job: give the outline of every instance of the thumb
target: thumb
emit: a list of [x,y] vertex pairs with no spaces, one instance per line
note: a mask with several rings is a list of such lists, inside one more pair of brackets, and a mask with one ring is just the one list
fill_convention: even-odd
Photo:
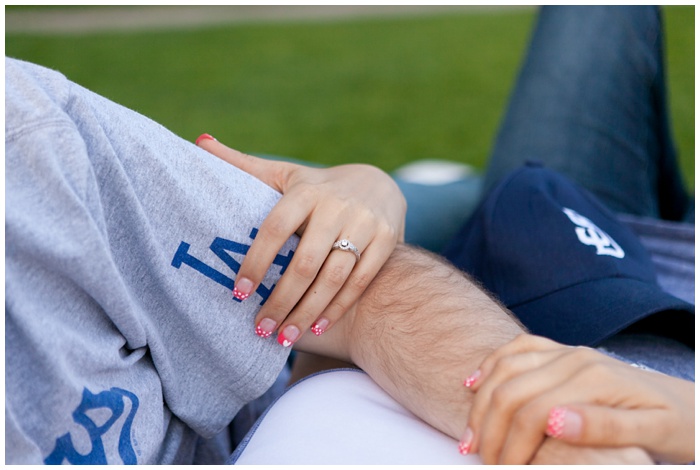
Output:
[[551,410],[548,417],[546,435],[576,445],[596,447],[609,447],[640,446],[648,449],[652,449],[665,437],[657,435],[660,425],[666,418],[662,409],[618,409],[609,407],[592,405],[573,405],[565,407],[556,407]]
[[224,161],[255,177],[274,189],[283,193],[292,167],[289,163],[273,161],[260,158],[245,154],[229,147],[221,143],[209,134],[203,134],[196,139],[196,145]]

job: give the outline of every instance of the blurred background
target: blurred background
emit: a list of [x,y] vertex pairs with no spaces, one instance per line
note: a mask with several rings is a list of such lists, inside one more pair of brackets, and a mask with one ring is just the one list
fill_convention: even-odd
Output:
[[[325,164],[368,162],[390,171],[407,162],[427,158],[454,160],[482,168],[486,160],[536,15],[535,7],[484,7],[468,6],[426,7],[240,6],[214,7],[5,7],[5,54],[57,69],[75,82],[158,121],[183,138],[192,141],[207,131],[229,146],[248,153],[278,155]],[[672,126],[688,188],[694,191],[694,104],[695,65],[694,6],[664,6],[664,14]]]

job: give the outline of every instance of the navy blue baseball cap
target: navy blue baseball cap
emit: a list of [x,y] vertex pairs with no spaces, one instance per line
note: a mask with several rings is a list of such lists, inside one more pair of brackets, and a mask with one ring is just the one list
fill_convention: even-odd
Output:
[[444,255],[457,266],[477,279],[515,314],[531,333],[544,336],[566,344],[591,346],[634,324],[662,325],[664,331],[694,348],[694,306],[663,291],[657,283],[655,269],[648,253],[632,230],[622,223],[592,195],[561,174],[536,164],[528,164],[505,177],[484,199],[473,215],[445,250]]

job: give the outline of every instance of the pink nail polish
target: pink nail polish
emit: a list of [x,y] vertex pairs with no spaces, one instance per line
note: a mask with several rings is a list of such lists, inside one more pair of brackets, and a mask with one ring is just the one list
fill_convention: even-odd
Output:
[[311,331],[317,336],[319,336],[323,334],[328,326],[330,322],[327,319],[323,318],[314,323],[315,324],[311,327]]
[[195,142],[196,145],[200,145],[198,144],[203,140],[211,140],[216,141],[218,140],[209,134],[205,133],[204,133],[197,138]]
[[481,375],[481,371],[477,369],[477,370],[468,377],[464,382],[464,386],[468,388],[472,387],[473,385],[480,376]]
[[246,278],[239,278],[234,286],[233,293],[234,299],[242,302],[248,298],[252,292],[254,286],[253,282]]
[[263,318],[256,327],[255,331],[257,335],[263,338],[267,338],[271,336],[273,331],[277,324],[276,322],[268,318]]
[[470,453],[473,437],[473,433],[470,428],[467,428],[463,437],[458,446],[460,454],[464,455],[468,455]]
[[564,425],[567,413],[567,409],[563,407],[555,407],[550,410],[547,423],[546,435],[555,438],[559,438],[562,436],[564,429]]
[[290,347],[298,338],[300,334],[299,330],[296,326],[292,325],[287,325],[284,329],[278,336],[277,340],[279,344],[285,347]]

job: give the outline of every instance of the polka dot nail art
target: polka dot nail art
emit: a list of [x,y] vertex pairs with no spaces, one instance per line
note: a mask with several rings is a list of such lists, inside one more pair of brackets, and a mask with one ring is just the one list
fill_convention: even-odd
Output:
[[274,330],[276,326],[276,322],[268,318],[263,318],[258,324],[255,329],[255,333],[262,338],[269,338]]
[[233,295],[234,299],[240,302],[244,301],[250,296],[253,291],[254,286],[253,282],[246,278],[242,277],[243,278],[238,279],[234,287],[233,291]]
[[298,339],[300,335],[300,331],[295,325],[289,325],[284,328],[284,330],[278,335],[277,340],[279,344],[285,347],[289,347]]
[[560,407],[554,407],[550,412],[548,417],[546,433],[549,436],[555,438],[559,438],[562,436],[564,429],[564,425],[567,411],[566,408]]
[[237,300],[241,301],[246,300],[249,296],[251,294],[247,294],[242,292],[236,287],[234,287],[233,294],[234,298]]
[[311,331],[317,336],[319,336],[323,334],[326,330],[327,329],[330,321],[324,318],[319,320],[311,327]]

